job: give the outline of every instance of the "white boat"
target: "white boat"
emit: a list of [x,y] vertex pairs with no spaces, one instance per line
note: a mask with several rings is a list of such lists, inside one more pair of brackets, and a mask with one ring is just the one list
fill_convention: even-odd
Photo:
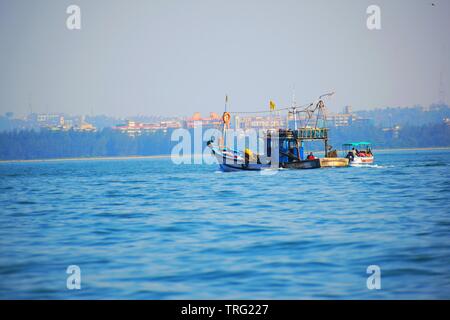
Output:
[[350,166],[358,166],[372,164],[374,163],[374,157],[372,156],[366,156],[362,157],[356,156],[352,159],[350,159],[350,163],[349,161]]
[[347,143],[343,145],[343,149],[346,153],[346,158],[348,158],[350,166],[359,166],[370,165],[374,163],[374,158],[373,154],[371,150],[371,142],[354,142],[352,143]]

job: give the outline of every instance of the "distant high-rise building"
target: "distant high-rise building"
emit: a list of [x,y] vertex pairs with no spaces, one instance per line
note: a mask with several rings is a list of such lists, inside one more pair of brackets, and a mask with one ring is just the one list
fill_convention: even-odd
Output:
[[346,106],[344,107],[344,111],[343,113],[348,115],[351,114],[352,114],[352,106]]

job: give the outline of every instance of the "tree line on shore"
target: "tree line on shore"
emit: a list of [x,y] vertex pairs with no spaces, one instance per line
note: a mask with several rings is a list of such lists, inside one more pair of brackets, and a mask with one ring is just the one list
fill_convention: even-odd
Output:
[[[163,131],[132,137],[109,128],[96,132],[60,131],[56,132],[44,130],[38,131],[30,130],[10,131],[0,132],[0,160],[9,160],[90,157],[137,156],[166,155],[171,154],[173,148],[179,141],[171,141],[171,131],[163,132]],[[418,126],[406,126],[397,130],[387,131],[375,126],[347,127],[330,128],[330,142],[335,148],[339,149],[342,143],[368,140],[373,143],[374,148],[409,148],[432,147],[450,147],[450,125],[443,123],[437,123]],[[318,150],[321,146],[317,145],[310,148]]]

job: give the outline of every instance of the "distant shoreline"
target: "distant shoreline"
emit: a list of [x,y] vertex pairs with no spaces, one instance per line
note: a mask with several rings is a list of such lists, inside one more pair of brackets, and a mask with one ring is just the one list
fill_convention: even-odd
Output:
[[171,155],[155,155],[153,156],[115,156],[109,157],[81,157],[61,158],[57,158],[37,159],[33,159],[11,160],[0,160],[0,163],[7,163],[16,162],[20,163],[25,162],[23,163],[42,162],[48,162],[71,161],[93,161],[104,160],[108,161],[113,160],[122,160],[145,159],[152,159],[167,158]]
[[427,148],[394,148],[388,149],[390,148],[384,149],[374,149],[374,151],[383,151],[381,152],[388,151],[418,151],[437,150],[450,150],[450,147],[431,147]]
[[[121,160],[126,160],[149,159],[159,159],[170,158],[172,155],[155,155],[151,156],[123,156],[101,157],[82,157],[60,158],[34,159],[28,159],[6,160],[0,160],[0,163],[23,163],[46,162],[74,161],[97,161],[102,160],[106,161]],[[387,152],[404,151],[416,151],[439,150],[450,150],[450,147],[431,147],[429,148],[403,148],[381,149],[372,149],[376,152]],[[323,153],[323,151],[317,151],[314,153]]]

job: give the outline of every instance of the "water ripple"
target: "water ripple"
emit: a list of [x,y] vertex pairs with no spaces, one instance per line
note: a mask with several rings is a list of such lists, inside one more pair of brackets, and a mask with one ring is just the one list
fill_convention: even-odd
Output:
[[[261,175],[255,172],[221,173],[215,165],[173,165],[169,159],[150,159],[106,161],[79,161],[43,163],[0,163],[0,249],[0,298],[35,298],[80,299],[103,298],[174,299],[255,298],[334,298],[369,299],[450,298],[450,282],[447,275],[450,262],[450,211],[448,205],[450,194],[450,151],[440,150],[417,152],[389,152],[377,154],[377,164],[371,167],[297,171],[281,170],[272,175]],[[383,289],[376,292],[366,289],[367,266],[374,264],[381,266]],[[82,290],[75,292],[66,289],[67,265],[79,265],[82,271]]]

